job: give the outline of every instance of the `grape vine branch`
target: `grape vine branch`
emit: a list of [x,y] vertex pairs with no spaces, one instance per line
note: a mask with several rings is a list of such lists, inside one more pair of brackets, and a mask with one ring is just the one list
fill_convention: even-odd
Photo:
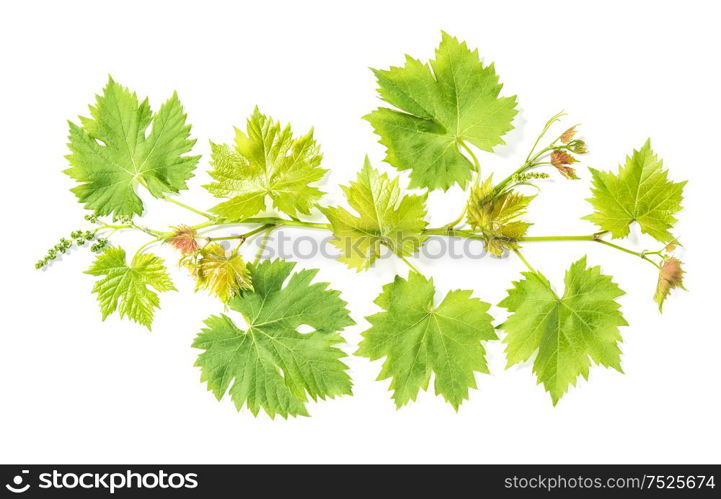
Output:
[[[199,209],[177,199],[201,158],[190,154],[195,144],[177,93],[153,113],[150,103],[111,79],[79,125],[70,122],[68,168],[65,172],[78,183],[72,190],[89,213],[86,218],[92,227],[79,229],[59,241],[35,267],[43,268],[75,246],[88,246],[97,256],[87,273],[97,277],[95,288],[103,319],[114,313],[150,328],[162,293],[175,290],[164,261],[149,250],[165,243],[179,252],[179,262],[196,284],[219,299],[224,311],[209,317],[194,342],[201,379],[219,400],[227,394],[237,407],[281,417],[308,415],[307,402],[351,394],[353,386],[343,359],[341,330],[355,323],[338,291],[315,279],[317,269],[295,270],[296,263],[262,257],[272,232],[285,227],[329,231],[342,263],[359,272],[373,267],[382,250],[389,250],[408,266],[408,273],[385,285],[375,301],[380,312],[370,316],[356,355],[384,362],[378,379],[388,379],[397,408],[415,400],[430,385],[457,410],[477,384],[477,373],[488,373],[485,346],[502,332],[508,366],[527,362],[555,405],[595,364],[621,371],[620,328],[627,325],[617,300],[625,291],[585,257],[569,265],[561,292],[521,252],[528,243],[587,242],[627,254],[654,267],[656,282],[654,298],[660,310],[672,289],[683,288],[683,270],[674,229],[686,182],[673,182],[648,140],[614,172],[587,168],[592,178],[591,213],[582,218],[596,225],[596,232],[579,235],[530,235],[526,215],[551,174],[573,183],[579,179],[577,162],[589,151],[577,124],[550,134],[566,116],[561,112],[546,122],[521,166],[497,182],[478,159],[494,150],[513,127],[518,98],[501,95],[502,87],[493,65],[487,65],[464,43],[444,32],[434,58],[426,63],[408,56],[404,66],[374,71],[383,105],[366,116],[386,151],[385,163],[407,173],[412,194],[401,188],[401,178],[377,170],[367,158],[355,181],[342,187],[349,209],[327,203],[318,185],[327,172],[312,130],[301,136],[256,109],[230,145],[211,142],[210,183],[202,187],[222,201],[209,209]],[[452,290],[437,304],[435,283],[412,259],[432,236],[479,240],[491,255],[514,254],[527,267],[498,306],[507,310],[509,317],[497,325],[489,312],[492,306],[473,296],[474,290]],[[201,223],[157,229],[140,222],[145,210],[138,189],[203,219]],[[430,228],[426,220],[428,193],[459,185],[466,203],[459,215],[445,225]],[[149,238],[129,256],[115,241],[116,233],[138,231]],[[635,225],[648,241],[641,250],[624,241]],[[261,238],[254,260],[245,261],[242,251],[253,238]],[[247,328],[241,330],[225,312],[231,310],[245,316]],[[308,220],[315,212],[325,221]]]

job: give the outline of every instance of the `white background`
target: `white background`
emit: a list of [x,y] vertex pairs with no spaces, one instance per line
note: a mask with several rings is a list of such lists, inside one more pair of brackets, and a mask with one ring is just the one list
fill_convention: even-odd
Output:
[[[720,360],[718,231],[719,195],[719,10],[713,2],[420,2],[227,2],[7,2],[0,11],[0,134],[2,138],[0,318],[0,462],[720,462]],[[630,326],[623,329],[623,374],[597,367],[554,407],[526,364],[505,370],[502,344],[488,344],[491,375],[478,375],[478,387],[458,413],[431,393],[397,412],[387,391],[388,381],[374,381],[381,363],[349,356],[355,396],[308,405],[313,417],[282,420],[236,412],[229,399],[218,403],[200,382],[191,344],[205,317],[222,310],[217,301],[194,291],[190,279],[170,264],[179,293],[164,294],[153,332],[113,317],[103,323],[91,289],[94,278],[83,273],[92,259],[87,252],[75,252],[45,272],[34,271],[33,264],[60,237],[81,226],[84,212],[68,190],[74,183],[64,175],[67,121],[83,114],[109,74],[158,105],[176,89],[186,108],[203,158],[184,200],[208,208],[214,200],[199,187],[206,182],[208,139],[227,142],[255,106],[302,131],[314,125],[331,173],[326,185],[330,200],[341,202],[339,184],[352,179],[367,153],[376,166],[391,171],[364,115],[378,105],[369,68],[402,63],[404,52],[428,60],[439,41],[441,28],[465,40],[489,62],[495,61],[506,95],[519,95],[517,126],[497,155],[481,154],[483,169],[505,175],[520,164],[543,121],[562,108],[569,113],[568,124],[579,122],[592,151],[579,168],[582,181],[548,181],[532,209],[532,235],[587,234],[595,227],[578,219],[590,211],[587,165],[611,170],[649,136],[675,180],[690,179],[677,232],[684,245],[688,293],[674,293],[661,316],[651,298],[657,280],[653,268],[631,256],[589,243],[527,244],[525,255],[559,287],[568,264],[586,254],[628,292],[620,301]],[[319,258],[299,265],[321,267],[320,277],[342,291],[358,324],[344,332],[349,353],[355,349],[381,286],[406,269],[399,261],[386,260],[359,275],[339,263]],[[517,259],[445,260],[417,261],[443,291],[462,287],[495,304],[523,268]],[[148,224],[159,227],[199,221],[179,208],[148,199]],[[464,203],[459,190],[430,195],[432,224],[448,222]],[[120,239],[130,250],[145,239]],[[154,250],[169,260],[176,256],[166,247]],[[626,244],[656,248],[644,238]],[[504,312],[495,306],[491,312],[501,321]]]

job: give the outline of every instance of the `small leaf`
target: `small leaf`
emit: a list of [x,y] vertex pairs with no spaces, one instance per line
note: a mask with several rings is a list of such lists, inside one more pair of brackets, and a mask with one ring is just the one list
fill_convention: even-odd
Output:
[[567,144],[572,140],[576,133],[576,126],[573,126],[563,132],[560,137],[560,141],[564,144]]
[[95,262],[86,273],[96,276],[106,276],[95,284],[93,292],[98,294],[103,320],[107,318],[110,314],[118,310],[121,318],[126,317],[145,326],[149,329],[152,323],[155,308],[159,308],[159,296],[148,287],[152,287],[159,292],[175,290],[162,259],[154,255],[145,253],[136,254],[129,267],[127,264],[125,251],[118,247],[110,247],[98,256]]
[[662,307],[664,302],[671,290],[679,287],[683,289],[683,278],[684,272],[682,269],[682,263],[678,258],[670,257],[665,259],[659,272],[657,287],[654,297],[659,306],[659,311],[662,311]]
[[357,181],[343,187],[348,203],[360,216],[355,216],[343,208],[320,208],[331,223],[334,236],[333,244],[342,251],[340,260],[350,267],[360,271],[369,268],[381,254],[382,247],[385,246],[398,255],[407,256],[413,254],[427,238],[423,232],[427,224],[425,220],[425,204],[426,196],[404,195],[399,186],[398,178],[391,179],[385,174],[381,174],[371,166],[367,157],[363,169],[358,173]]
[[203,248],[195,261],[185,261],[184,263],[196,280],[196,289],[206,289],[225,303],[242,290],[253,290],[250,276],[242,258],[237,252],[228,252],[220,244],[212,243]]
[[675,213],[680,210],[685,181],[677,183],[668,180],[667,173],[662,167],[663,163],[652,150],[649,139],[641,149],[626,158],[626,163],[616,174],[591,169],[593,177],[593,197],[587,200],[595,207],[595,212],[583,218],[599,226],[602,230],[611,232],[614,238],[626,237],[629,233],[631,223],[638,222],[642,232],[650,235],[662,243],[666,243],[673,239],[670,230],[676,222]]
[[271,199],[274,207],[294,217],[300,213],[309,214],[316,201],[322,196],[322,192],[312,184],[322,179],[327,171],[319,167],[322,158],[319,147],[314,139],[312,130],[302,137],[294,138],[290,126],[281,127],[279,123],[263,114],[256,108],[247,122],[246,132],[237,129],[234,146],[211,143],[213,169],[209,173],[216,182],[204,186],[212,195],[230,200],[212,207],[211,212],[228,219],[242,219],[250,217],[265,209],[267,199]]
[[512,191],[506,191],[495,196],[492,175],[486,181],[475,187],[471,192],[467,209],[467,222],[474,230],[479,231],[484,238],[487,250],[494,255],[499,256],[507,249],[514,248],[518,239],[524,236],[531,224],[521,220],[532,198]]
[[167,241],[184,255],[191,255],[198,251],[199,245],[196,239],[197,231],[191,227],[184,225],[182,225],[174,228],[174,233]]
[[561,150],[554,150],[551,155],[551,164],[565,177],[569,179],[578,179],[574,168],[567,166],[578,161],[573,156]]
[[394,282],[384,286],[382,294],[374,302],[385,310],[367,318],[372,327],[361,334],[364,338],[355,354],[373,360],[386,357],[378,380],[392,378],[390,386],[397,408],[415,400],[420,389],[427,390],[431,376],[435,376],[434,386],[437,395],[442,395],[456,410],[467,397],[469,388],[476,388],[475,372],[488,373],[483,341],[497,339],[492,322],[492,317],[487,313],[489,305],[471,296],[472,291],[458,290],[449,292],[439,306],[434,303],[435,288],[432,281],[412,271],[406,280],[397,275]]
[[[241,313],[248,325],[248,330],[240,330],[227,315],[213,316],[206,320],[206,326],[195,339],[192,347],[204,350],[198,357],[195,365],[201,368],[201,381],[205,381],[218,400],[227,392],[239,410],[245,405],[256,416],[262,408],[272,419],[277,414],[283,417],[302,415],[307,416],[306,403],[309,397],[314,400],[330,398],[351,393],[351,380],[347,373],[347,367],[340,359],[346,355],[336,346],[344,341],[337,332],[353,323],[338,292],[327,289],[327,283],[311,283],[318,270],[302,270],[288,277],[296,264],[279,260],[248,265],[256,289],[238,294],[227,303],[231,310]],[[314,331],[305,334],[298,331],[300,325],[310,326]]]

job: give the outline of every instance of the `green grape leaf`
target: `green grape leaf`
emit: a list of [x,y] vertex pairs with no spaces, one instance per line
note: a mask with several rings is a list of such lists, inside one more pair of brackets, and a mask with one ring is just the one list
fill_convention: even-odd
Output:
[[618,173],[602,172],[591,168],[593,179],[592,198],[588,199],[595,209],[594,213],[584,217],[605,231],[609,231],[614,238],[621,238],[629,235],[631,223],[637,222],[643,232],[662,242],[667,242],[673,239],[670,230],[676,222],[675,214],[680,210],[685,182],[673,182],[668,180],[667,171],[662,169],[663,163],[652,150],[650,138],[640,150],[635,150],[631,156],[627,157],[625,166],[619,167]]
[[460,142],[469,142],[484,151],[492,151],[495,146],[504,143],[502,137],[513,128],[512,121],[516,113],[516,97],[498,97],[502,87],[493,65],[483,66],[476,50],[472,51],[463,43],[443,32],[442,39],[434,60],[427,64],[407,56],[405,67],[393,67],[388,70],[373,70],[377,78],[381,98],[397,109],[382,107],[365,116],[387,150],[386,161],[400,170],[410,169],[411,187],[441,188],[445,191],[456,182],[463,188],[471,177],[473,165],[459,150]]
[[313,137],[313,129],[300,138],[294,138],[290,126],[281,127],[279,123],[263,114],[256,108],[247,122],[246,132],[237,129],[234,146],[211,143],[213,169],[209,172],[215,182],[204,186],[213,196],[230,199],[211,208],[211,212],[228,219],[242,219],[250,217],[265,209],[267,197],[271,199],[274,207],[292,216],[309,213],[314,204],[324,194],[311,184],[322,179],[327,171],[319,166],[322,159],[319,147]]
[[[346,355],[335,345],[344,342],[338,332],[353,323],[338,292],[327,289],[327,283],[311,283],[318,270],[302,270],[288,277],[296,264],[279,260],[248,264],[254,291],[243,291],[232,298],[228,304],[231,309],[242,314],[249,327],[245,330],[239,329],[227,315],[212,316],[206,322],[206,326],[196,338],[192,346],[205,351],[198,356],[196,366],[201,368],[201,381],[205,381],[219,401],[227,391],[239,411],[245,405],[256,416],[261,408],[272,418],[277,414],[283,417],[302,415],[307,416],[306,403],[309,397],[315,400],[351,393],[351,381],[345,364],[339,360]],[[297,331],[302,324],[314,330],[305,334]]]
[[500,326],[507,334],[505,340],[508,367],[526,361],[537,352],[532,368],[538,380],[550,394],[554,406],[568,389],[569,385],[575,385],[579,375],[587,379],[592,362],[621,371],[620,350],[618,343],[622,341],[618,327],[627,325],[615,300],[624,293],[608,276],[601,274],[599,267],[588,267],[584,257],[571,265],[565,276],[565,292],[560,298],[553,290],[548,280],[540,273],[523,272],[524,279],[516,282],[506,298],[498,305],[511,311],[510,317]]
[[487,312],[489,305],[471,296],[472,292],[465,290],[450,291],[437,307],[434,300],[435,288],[432,280],[411,271],[407,280],[397,276],[393,282],[385,286],[375,303],[385,310],[367,318],[372,327],[361,334],[364,338],[355,354],[375,360],[386,357],[378,380],[393,378],[390,385],[397,408],[415,400],[420,389],[427,390],[431,375],[434,374],[435,394],[442,395],[456,410],[467,397],[469,388],[476,388],[475,372],[488,373],[482,341],[497,339],[492,322],[492,318]]
[[[73,191],[86,208],[94,211],[98,215],[132,216],[143,214],[143,204],[136,191],[136,184],[144,185],[154,197],[162,197],[168,193],[175,193],[187,188],[186,182],[192,175],[200,156],[186,156],[196,142],[189,138],[191,126],[186,123],[186,115],[176,93],[163,104],[156,114],[152,113],[147,98],[140,103],[136,95],[110,78],[101,96],[96,96],[96,105],[90,107],[91,118],[80,117],[82,127],[70,122],[69,147],[71,152],[67,157],[71,167],[64,172],[80,183]],[[150,133],[146,132],[152,122]]]
[[217,243],[213,243],[206,246],[199,251],[196,258],[183,260],[184,264],[196,280],[196,289],[206,289],[225,303],[237,293],[243,290],[252,290],[251,279],[245,263],[239,253],[227,252],[224,247]]
[[340,260],[350,267],[359,271],[370,267],[381,254],[382,247],[386,246],[396,254],[404,256],[413,254],[422,244],[426,237],[423,231],[428,223],[424,220],[426,213],[425,205],[426,195],[403,195],[397,178],[391,179],[385,174],[381,174],[371,166],[367,157],[364,166],[358,175],[356,182],[351,182],[349,186],[342,186],[349,204],[360,216],[355,216],[343,208],[335,207],[320,208],[331,224],[334,237],[333,244],[341,250]]
[[521,194],[511,190],[507,190],[497,195],[494,192],[494,186],[491,175],[487,180],[472,189],[467,207],[467,222],[475,230],[480,232],[483,237],[487,251],[496,256],[501,256],[505,250],[515,248],[518,239],[524,236],[531,224],[521,219],[533,197]]
[[129,266],[126,262],[126,252],[120,247],[110,247],[100,254],[87,273],[96,276],[105,276],[94,285],[93,292],[97,293],[101,309],[103,320],[118,309],[121,318],[126,317],[145,326],[150,329],[154,314],[154,309],[159,307],[159,299],[157,294],[149,288],[162,292],[176,290],[168,274],[162,259],[152,254],[140,253],[135,255]]

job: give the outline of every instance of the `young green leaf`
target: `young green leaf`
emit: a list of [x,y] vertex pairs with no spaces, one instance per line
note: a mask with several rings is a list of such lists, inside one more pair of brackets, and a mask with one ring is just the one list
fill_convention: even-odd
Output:
[[[353,323],[338,292],[327,289],[327,283],[311,283],[318,270],[301,270],[288,278],[295,264],[279,260],[248,265],[254,286],[254,291],[244,291],[232,298],[228,304],[231,309],[242,313],[248,325],[248,330],[240,330],[227,315],[213,316],[206,321],[206,326],[196,338],[192,346],[205,351],[198,356],[196,366],[201,367],[201,378],[220,401],[227,391],[239,411],[245,404],[255,416],[262,408],[271,418],[278,414],[285,418],[289,416],[308,415],[305,405],[309,396],[314,400],[351,393],[351,381],[347,373],[347,366],[339,360],[346,355],[335,345],[344,342],[337,332]],[[302,334],[297,328],[302,325],[310,326],[314,331]]]
[[150,287],[159,292],[175,290],[162,259],[154,255],[145,253],[136,254],[129,266],[126,262],[126,252],[120,247],[110,247],[97,257],[90,269],[85,272],[95,276],[105,276],[94,284],[93,292],[98,294],[103,320],[118,309],[121,318],[126,317],[145,326],[150,330],[155,308],[159,308],[159,297]]
[[197,259],[185,260],[184,264],[196,280],[196,289],[206,289],[222,301],[227,302],[231,297],[244,290],[253,290],[250,276],[242,257],[237,253],[228,252],[220,244],[214,243],[208,245],[199,251]]
[[495,146],[504,143],[502,137],[513,128],[511,123],[517,112],[515,97],[498,98],[502,87],[492,65],[483,66],[476,50],[471,51],[466,44],[443,32],[442,39],[434,60],[427,65],[407,55],[405,67],[393,67],[388,70],[374,70],[378,83],[380,96],[398,110],[382,107],[365,116],[380,137],[380,141],[387,149],[386,161],[401,170],[411,169],[411,187],[441,188],[446,190],[456,182],[463,188],[470,179],[473,166],[459,150],[460,142],[469,142],[486,151],[492,151]]
[[518,239],[524,236],[531,224],[521,219],[533,197],[524,195],[508,190],[496,195],[491,175],[486,181],[472,189],[467,208],[467,222],[475,230],[482,234],[487,249],[492,255],[501,256],[506,249],[514,248]]
[[295,216],[299,213],[308,214],[316,201],[322,196],[322,192],[311,184],[321,179],[327,171],[319,166],[322,158],[319,147],[314,139],[312,130],[300,138],[294,138],[290,126],[281,127],[279,123],[263,114],[256,108],[247,122],[246,134],[237,128],[234,146],[211,143],[212,155],[210,175],[217,181],[204,187],[216,197],[231,198],[213,208],[212,212],[228,219],[242,219],[252,216],[265,209],[267,197],[272,200],[273,206],[291,216]]
[[367,318],[372,327],[363,333],[364,338],[356,354],[374,360],[386,357],[379,379],[393,378],[390,385],[397,408],[415,399],[420,389],[427,390],[431,375],[435,375],[435,393],[441,395],[457,410],[459,406],[468,396],[468,388],[476,388],[475,372],[488,373],[482,341],[497,339],[492,323],[492,318],[487,312],[489,305],[471,296],[472,291],[458,290],[449,292],[439,306],[434,303],[435,288],[432,281],[412,271],[406,280],[397,275],[394,282],[385,286],[375,303],[385,310]]
[[[200,156],[186,156],[196,142],[189,138],[191,126],[186,124],[186,115],[176,93],[163,104],[158,113],[153,114],[146,99],[140,103],[136,95],[110,78],[101,96],[97,96],[95,106],[90,107],[91,118],[80,117],[82,127],[70,122],[69,147],[71,152],[67,158],[72,167],[64,171],[81,184],[72,190],[87,209],[94,210],[97,215],[132,216],[142,214],[143,204],[135,189],[138,183],[144,185],[155,198],[186,189],[186,182],[192,175]],[[152,122],[151,132],[146,132]]]
[[524,279],[516,282],[506,298],[498,305],[509,310],[512,314],[500,327],[508,334],[505,338],[508,367],[526,361],[537,352],[533,367],[539,383],[543,383],[555,405],[571,385],[575,385],[579,374],[586,379],[592,362],[621,371],[619,342],[622,341],[618,328],[627,324],[615,299],[625,293],[608,276],[601,274],[599,267],[588,267],[584,257],[571,265],[565,276],[565,291],[561,298],[553,290],[548,280],[540,273],[523,272]]
[[650,235],[661,242],[667,242],[673,239],[670,230],[676,222],[675,213],[680,210],[685,182],[673,182],[667,179],[667,171],[662,169],[663,163],[652,150],[649,138],[640,150],[635,150],[631,156],[627,157],[625,166],[620,167],[617,174],[591,169],[593,177],[593,197],[588,200],[597,211],[583,218],[597,224],[602,230],[611,232],[613,238],[622,238],[629,234],[631,222],[638,222],[642,232]]
[[398,255],[406,256],[411,254],[421,246],[426,237],[423,232],[427,224],[425,220],[425,196],[403,195],[397,178],[391,179],[385,174],[381,174],[371,166],[367,157],[363,169],[358,173],[357,181],[342,187],[349,204],[360,216],[355,216],[342,208],[320,208],[331,223],[334,236],[333,244],[341,250],[340,260],[359,271],[370,267],[380,255],[382,246],[386,246]]

